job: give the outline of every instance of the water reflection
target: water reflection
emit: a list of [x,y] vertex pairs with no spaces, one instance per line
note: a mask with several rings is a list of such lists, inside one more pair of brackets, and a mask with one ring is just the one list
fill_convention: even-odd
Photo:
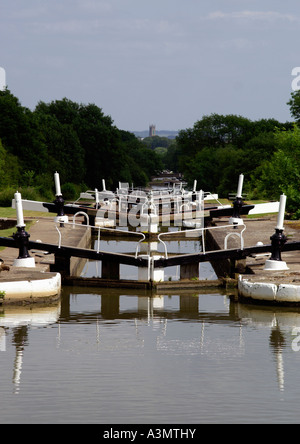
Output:
[[250,305],[237,304],[238,315],[243,323],[247,325],[251,325],[257,327],[262,327],[270,329],[269,343],[270,349],[274,357],[276,367],[278,386],[280,391],[284,391],[284,386],[285,382],[284,377],[284,365],[283,352],[285,348],[290,347],[293,339],[293,332],[295,328],[300,326],[300,310],[296,308],[281,307],[279,308]]
[[[90,372],[89,368],[96,368],[100,358],[103,375],[108,375],[113,367],[115,375],[119,365],[131,370],[124,375],[133,374],[139,380],[141,373],[146,372],[153,361],[158,368],[160,360],[165,364],[174,360],[178,366],[177,396],[180,397],[182,369],[192,371],[188,376],[196,385],[201,367],[201,376],[209,380],[220,375],[215,369],[221,367],[225,380],[233,371],[240,371],[234,377],[240,379],[252,377],[251,372],[260,366],[260,361],[265,360],[268,351],[271,351],[271,367],[273,374],[264,375],[265,380],[273,379],[277,385],[279,393],[284,393],[287,378],[291,379],[291,365],[286,369],[287,354],[290,358],[296,354],[292,351],[293,329],[300,326],[300,311],[296,309],[267,307],[240,304],[232,301],[227,294],[205,292],[198,294],[186,292],[156,295],[149,292],[102,289],[99,293],[87,288],[64,288],[60,304],[47,307],[0,307],[0,357],[5,359],[5,353],[11,347],[15,348],[14,360],[9,364],[14,393],[19,393],[25,370],[23,364],[31,359],[35,364],[34,353],[41,353],[40,372],[43,368],[43,354],[50,355],[54,371],[59,370],[63,356],[82,355],[82,360],[76,360],[76,376]],[[51,342],[46,345],[37,338],[48,326],[47,337],[52,337]],[[60,372],[59,376],[61,387],[64,383],[71,384],[69,374]],[[95,379],[95,386],[108,383],[107,376],[103,380]],[[253,334],[259,332],[260,343],[253,343]],[[140,393],[144,390],[145,379],[137,389]],[[195,363],[195,368],[185,366],[186,361]],[[3,375],[4,359],[1,360],[0,369]],[[138,368],[132,368],[133,362],[138,363]],[[97,373],[91,370],[91,374],[96,378]],[[143,356],[142,362],[138,360],[138,356]],[[122,379],[118,378],[119,389]]]
[[[125,320],[134,320],[136,337],[140,343],[144,343],[142,336],[146,332],[141,328],[144,324],[156,331],[155,344],[156,349],[169,354],[205,355],[232,356],[241,356],[245,354],[247,345],[242,331],[250,327],[270,329],[269,342],[269,347],[274,357],[279,390],[284,391],[284,370],[283,349],[291,345],[293,328],[300,326],[300,310],[289,308],[279,308],[248,305],[232,302],[228,296],[217,294],[195,294],[161,295],[149,296],[126,294],[112,291],[112,293],[104,293],[100,295],[98,309],[94,312],[73,312],[69,309],[76,298],[76,293],[70,294],[63,307],[60,322],[92,323],[97,322],[97,341],[99,342],[99,334],[101,322],[110,321],[117,324]],[[167,335],[168,321],[201,323],[201,334],[195,338],[177,338],[169,339]],[[238,327],[238,336],[225,335],[221,338],[210,339],[206,334],[207,326],[218,324]],[[78,289],[78,297],[82,298],[82,290]]]
[[[96,250],[100,249],[101,251],[127,254],[132,255],[137,253],[150,255],[157,254],[163,256],[166,254],[179,254],[198,253],[202,251],[201,242],[197,233],[197,239],[187,232],[192,238],[173,240],[164,239],[163,241],[151,242],[138,242],[134,239],[120,240],[110,239],[94,240],[93,247]],[[102,261],[86,260],[81,276],[86,277],[102,277]],[[199,279],[217,280],[217,276],[212,266],[209,262],[204,262],[199,264]],[[138,269],[137,267],[120,264],[120,278],[125,279],[138,280]],[[164,280],[180,280],[180,266],[165,267]]]
[[22,306],[10,306],[0,307],[0,351],[6,351],[6,333],[11,330],[12,334],[12,343],[15,347],[15,357],[13,367],[13,376],[14,392],[18,394],[20,386],[23,358],[25,347],[29,345],[28,334],[30,328],[35,328],[46,327],[57,322],[60,314],[60,302],[50,306],[38,305],[24,307]]
[[[112,289],[100,292],[96,294],[90,289],[84,289],[78,288],[69,293],[65,292],[61,306],[61,311],[60,322],[93,322],[97,319],[110,320],[116,322],[120,322],[125,319],[151,319],[158,318],[188,321],[197,321],[202,320],[210,322],[229,322],[238,320],[234,310],[235,305],[230,303],[226,295],[219,299],[220,293],[213,294],[209,291],[200,295],[187,291],[181,294],[171,295],[162,295],[152,294],[147,291],[124,290]],[[213,308],[210,313],[207,310],[201,311],[201,298],[205,297],[218,297],[218,307]],[[95,298],[92,311],[84,309],[84,299],[86,299],[88,307],[91,300],[91,296]],[[82,311],[79,309],[82,305]]]

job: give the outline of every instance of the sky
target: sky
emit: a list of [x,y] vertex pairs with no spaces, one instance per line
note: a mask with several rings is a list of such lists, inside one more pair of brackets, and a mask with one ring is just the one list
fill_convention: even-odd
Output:
[[118,128],[129,131],[143,131],[154,123],[157,130],[177,130],[190,128],[204,116],[212,113],[241,115],[250,119],[275,118],[281,122],[292,121],[288,102],[300,63],[299,39],[300,19],[300,0],[138,0],[0,0],[0,67],[4,68],[7,87],[20,101],[22,105],[33,110],[40,100],[48,103],[65,97],[78,103],[94,103],[111,117]]

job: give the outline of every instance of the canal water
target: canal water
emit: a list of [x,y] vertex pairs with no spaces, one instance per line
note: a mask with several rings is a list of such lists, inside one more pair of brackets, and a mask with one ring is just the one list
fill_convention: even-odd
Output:
[[186,293],[154,296],[146,292],[111,290],[92,291],[88,288],[64,289],[60,304],[46,307],[9,307],[0,309],[0,423],[95,423],[99,424],[224,423],[299,423],[300,375],[299,331],[294,328],[300,324],[300,313],[295,310],[250,306],[232,302],[229,295],[214,292],[198,294]]
[[[0,424],[30,423],[41,424],[184,424],[225,423],[298,423],[300,419],[299,407],[300,399],[300,310],[288,308],[275,308],[243,304],[232,301],[230,294],[213,289],[198,292],[176,291],[169,294],[155,294],[139,290],[73,288],[64,288],[60,302],[49,306],[0,307]],[[82,273],[92,276],[98,273],[99,264],[89,262]],[[206,263],[202,276],[213,274],[213,270]],[[176,279],[176,270],[168,270],[169,277]],[[132,270],[123,270],[129,277]]]

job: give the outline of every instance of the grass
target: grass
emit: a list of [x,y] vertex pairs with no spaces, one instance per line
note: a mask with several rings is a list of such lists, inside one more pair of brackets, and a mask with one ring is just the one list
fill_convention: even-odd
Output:
[[249,219],[254,219],[267,217],[277,215],[278,213],[276,212],[274,213],[262,213],[249,215],[249,214],[245,216]]
[[[34,218],[38,219],[42,217],[54,217],[57,215],[54,213],[38,212],[34,211],[24,210],[23,213],[26,225],[26,230],[29,230],[30,226],[34,223],[34,220],[26,221],[26,218]],[[0,219],[3,218],[16,218],[16,210],[10,207],[0,207]],[[0,230],[0,237],[11,237],[17,231],[16,227]],[[6,247],[0,247],[0,251],[1,251]]]
[[[15,227],[10,228],[1,230],[0,231],[0,237],[12,237],[13,234],[17,232],[17,228]],[[27,221],[26,224],[26,229],[27,231],[30,227],[34,222],[35,221]],[[0,245],[0,251],[4,250],[7,247],[1,247]]]
[[16,217],[16,210],[10,207],[0,207],[0,218],[7,218],[5,217],[11,218]]
[[[55,213],[43,212],[32,211],[28,210],[23,210],[24,218],[29,217],[36,217],[37,219],[41,217],[55,217],[56,215]],[[8,207],[0,207],[0,218],[16,218],[16,211],[14,208]]]
[[292,228],[296,229],[300,229],[300,220],[288,220],[290,221],[285,221],[285,223],[289,225]]

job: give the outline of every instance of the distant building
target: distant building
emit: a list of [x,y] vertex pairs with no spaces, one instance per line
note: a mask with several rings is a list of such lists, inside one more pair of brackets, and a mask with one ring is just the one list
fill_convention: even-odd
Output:
[[4,68],[0,67],[0,91],[4,91],[6,87],[6,74]]
[[156,129],[155,124],[154,126],[153,124],[149,126],[149,137],[151,137],[155,136],[155,131]]

